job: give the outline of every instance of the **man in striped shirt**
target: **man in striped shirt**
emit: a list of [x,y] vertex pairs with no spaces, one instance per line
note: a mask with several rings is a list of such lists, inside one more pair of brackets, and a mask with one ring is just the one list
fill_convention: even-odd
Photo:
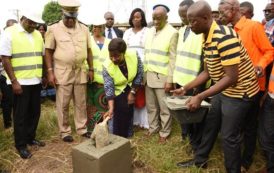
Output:
[[192,31],[197,34],[203,33],[204,37],[203,47],[205,67],[203,72],[194,80],[183,87],[174,91],[177,94],[183,94],[188,90],[204,83],[211,78],[215,84],[207,90],[193,97],[186,103],[189,110],[194,111],[199,108],[202,101],[206,98],[212,96],[212,107],[207,115],[201,143],[196,151],[194,160],[187,161],[181,164],[182,167],[196,166],[206,168],[209,154],[214,144],[220,129],[223,141],[223,146],[225,161],[225,166],[228,173],[239,173],[241,165],[241,149],[240,151],[242,125],[249,109],[253,105],[259,89],[253,65],[246,51],[234,30],[225,26],[218,25],[211,17],[211,9],[207,2],[203,1],[198,1],[188,8],[187,15],[190,25]]

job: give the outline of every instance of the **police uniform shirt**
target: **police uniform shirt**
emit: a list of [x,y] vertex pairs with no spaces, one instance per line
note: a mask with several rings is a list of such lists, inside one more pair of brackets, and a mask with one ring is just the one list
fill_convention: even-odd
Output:
[[[48,30],[45,35],[45,47],[48,49],[54,50],[53,59],[54,57],[54,72],[57,79],[57,84],[61,84],[63,85],[75,83],[79,84],[87,82],[85,62],[87,59],[87,50],[91,48],[91,39],[89,30],[86,26],[76,21],[75,28],[67,28],[64,24],[62,20],[48,27]],[[80,70],[80,73],[76,72],[77,69]]]

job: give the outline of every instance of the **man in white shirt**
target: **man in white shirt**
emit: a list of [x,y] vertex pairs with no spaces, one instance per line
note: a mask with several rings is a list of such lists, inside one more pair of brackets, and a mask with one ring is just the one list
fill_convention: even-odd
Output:
[[42,147],[46,144],[35,139],[35,135],[39,120],[41,107],[40,106],[41,79],[42,75],[42,65],[43,61],[42,58],[44,46],[42,36],[35,28],[37,27],[37,23],[43,23],[41,15],[31,11],[24,12],[19,24],[16,24],[6,29],[0,43],[0,54],[2,57],[3,64],[8,77],[6,82],[12,86],[14,102],[13,105],[14,128],[15,146],[19,153],[22,159],[29,159],[32,155],[27,148],[27,145],[34,145]]

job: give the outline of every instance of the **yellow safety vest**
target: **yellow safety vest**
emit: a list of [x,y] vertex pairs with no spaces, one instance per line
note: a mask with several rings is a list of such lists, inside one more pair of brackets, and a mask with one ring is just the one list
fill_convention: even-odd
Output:
[[145,44],[145,50],[144,67],[144,71],[150,71],[158,73],[165,75],[168,75],[169,54],[169,50],[171,38],[172,38],[173,34],[177,32],[178,31],[169,24],[166,24],[166,25],[155,38],[155,34],[153,29],[150,29],[149,34],[148,32],[147,38]]
[[138,65],[138,60],[136,51],[128,50],[127,50],[124,56],[125,56],[126,65],[127,65],[128,74],[128,78],[125,77],[120,70],[117,64],[116,66],[109,58],[105,60],[104,64],[103,64],[105,68],[106,68],[108,73],[113,79],[115,87],[115,95],[117,96],[121,94],[126,87],[127,85],[131,86],[134,79],[136,77]]
[[178,83],[179,85],[183,86],[196,78],[200,70],[201,66],[201,62],[202,48],[203,38],[202,34],[197,35],[190,30],[188,36],[185,41],[183,41],[186,28],[186,26],[183,27],[179,29],[179,36],[177,48],[177,52],[175,66],[173,77],[173,79],[174,83]]
[[42,77],[42,67],[43,59],[42,61],[43,44],[43,40],[41,34],[36,30],[31,33],[33,38],[33,45],[30,41],[25,32],[20,32],[19,29],[19,25],[15,25],[8,28],[7,27],[7,32],[11,33],[12,54],[11,62],[15,76],[18,79],[29,79],[37,77],[39,78]]
[[102,66],[105,59],[109,59],[109,56],[108,45],[110,41],[110,39],[105,38],[104,44],[102,48],[103,49],[100,49],[95,41],[92,36],[91,41],[91,47],[93,58],[94,77],[94,82],[96,82],[100,84],[103,84],[104,82],[102,74],[103,67]]

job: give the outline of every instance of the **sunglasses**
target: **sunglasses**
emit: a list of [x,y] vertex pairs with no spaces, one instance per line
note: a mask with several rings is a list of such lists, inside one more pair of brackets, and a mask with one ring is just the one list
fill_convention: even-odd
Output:
[[72,17],[64,15],[63,14],[64,19],[69,20],[69,19],[76,20],[76,17]]

